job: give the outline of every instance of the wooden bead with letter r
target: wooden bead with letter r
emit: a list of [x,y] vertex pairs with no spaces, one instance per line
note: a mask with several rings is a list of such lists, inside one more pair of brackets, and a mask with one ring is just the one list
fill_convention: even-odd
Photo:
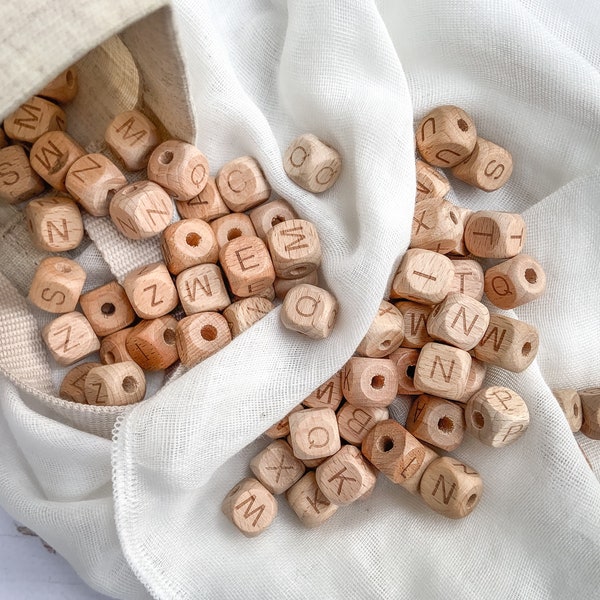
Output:
[[48,183],[54,188],[60,191],[66,191],[65,181],[68,172],[73,163],[86,154],[85,150],[72,138],[62,131],[50,131],[40,136],[33,145],[30,152],[30,161],[33,169]]
[[50,322],[42,329],[41,336],[55,361],[62,366],[68,366],[99,350],[100,342],[89,322],[82,313],[74,311],[69,313],[63,314]]
[[281,321],[285,328],[304,334],[313,339],[322,339],[328,337],[334,327],[339,307],[338,302],[332,294],[321,288],[307,284],[300,284],[291,289],[286,295],[281,308],[280,315]]
[[85,380],[85,394],[87,403],[91,405],[114,406],[119,406],[131,404],[138,402],[144,398],[146,390],[146,380],[142,370],[134,361],[128,361],[99,366],[90,370]]
[[78,263],[69,259],[60,257],[48,257],[40,262],[31,284],[28,296],[29,300],[39,308],[54,313],[67,313],[75,310],[77,304],[86,279],[86,273]]
[[13,145],[5,147],[0,147],[0,200],[10,204],[17,204],[41,193],[44,189],[44,182],[32,168],[29,159],[23,147],[19,145]]
[[83,239],[84,233],[83,223],[80,211],[75,202],[66,197],[56,196],[44,196],[44,197],[30,201],[25,209],[28,227],[32,235],[33,244],[39,249],[51,252],[61,252],[71,250],[77,247]]

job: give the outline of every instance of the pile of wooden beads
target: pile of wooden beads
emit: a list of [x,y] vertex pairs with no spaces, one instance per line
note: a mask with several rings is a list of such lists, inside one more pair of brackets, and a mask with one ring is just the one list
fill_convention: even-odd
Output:
[[572,432],[574,433],[579,431],[586,436],[592,439],[600,440],[600,388],[587,388],[582,390],[570,389],[553,389],[552,391],[566,418]]

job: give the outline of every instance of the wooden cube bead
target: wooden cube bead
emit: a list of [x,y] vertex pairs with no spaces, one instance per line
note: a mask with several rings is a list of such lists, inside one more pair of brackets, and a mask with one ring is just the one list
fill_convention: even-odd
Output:
[[488,192],[497,190],[505,184],[511,176],[513,168],[513,162],[510,153],[503,148],[485,139],[478,137],[472,153],[463,161],[452,168],[452,174],[458,179],[468,184]]
[[448,399],[455,400],[460,398],[464,395],[471,367],[471,356],[465,350],[434,342],[426,344],[421,350],[415,370],[414,381],[415,387],[426,393]]
[[441,457],[431,462],[423,474],[420,484],[420,495],[429,507],[435,511],[449,518],[462,518],[471,513],[478,503],[482,495],[483,485],[480,475],[471,467],[451,457]]
[[168,226],[163,232],[161,238],[161,248],[168,270],[174,275],[178,275],[183,271],[191,267],[205,263],[217,263],[219,255],[219,249],[214,232],[208,223],[200,219],[185,219]]
[[466,403],[475,392],[479,391],[483,384],[487,371],[487,365],[483,362],[475,358],[472,358],[471,363],[471,367],[467,381],[465,391],[462,397],[455,399],[456,402]]
[[335,412],[328,408],[312,408],[290,413],[288,417],[292,448],[296,457],[302,460],[320,458],[334,455],[341,448],[341,444]]
[[114,406],[128,405],[139,402],[144,398],[146,390],[146,380],[142,370],[134,361],[127,361],[112,364],[99,366],[91,369],[85,380],[85,394],[87,403],[91,405]]
[[583,413],[582,409],[581,399],[576,389],[553,389],[552,392],[561,408],[568,422],[572,432],[576,432],[581,429]]
[[329,336],[334,326],[339,308],[338,303],[334,296],[324,289],[307,284],[299,284],[290,290],[285,297],[281,309],[280,316],[282,324],[288,329],[296,331],[314,339],[323,339]]
[[233,338],[236,337],[248,329],[255,323],[268,314],[274,307],[273,303],[268,299],[259,297],[249,297],[230,304],[223,311],[223,315],[227,321]]
[[81,313],[74,311],[62,315],[48,323],[42,330],[41,335],[53,358],[60,366],[68,366],[99,350],[100,343],[89,322]]
[[127,352],[126,342],[127,338],[132,331],[134,327],[127,327],[107,336],[102,339],[99,352],[100,358],[102,364],[111,364],[133,360],[128,351]]
[[176,330],[176,340],[178,352],[181,362],[184,366],[191,368],[203,360],[214,354],[228,344],[232,339],[230,330],[226,320],[219,312],[201,312],[184,318],[178,322]]
[[381,407],[386,407],[393,402],[397,394],[398,378],[396,367],[392,360],[385,358],[374,358],[352,357],[343,367],[341,380],[342,384],[342,392],[345,399],[354,406]]
[[159,133],[155,125],[143,114],[136,110],[131,110],[116,115],[105,131],[105,140],[110,148],[122,161],[128,170],[135,171],[145,168],[151,153],[160,143]]
[[136,320],[136,315],[124,289],[116,281],[112,281],[81,296],[80,301],[82,311],[99,337],[104,337],[131,325]]
[[268,528],[276,517],[278,510],[277,502],[273,495],[255,478],[246,478],[234,486],[226,496],[222,504],[222,511],[233,524],[247,537],[254,537],[260,534]]
[[453,205],[452,212],[457,219],[458,219],[461,230],[461,236],[455,240],[455,244],[447,253],[451,259],[454,257],[466,257],[470,255],[470,253],[464,241],[464,229],[468,220],[475,211],[456,205]]
[[56,77],[45,86],[39,93],[39,95],[62,103],[67,103],[73,100],[76,96],[78,92],[78,76],[77,69],[71,66]]
[[256,478],[273,494],[280,494],[286,491],[304,475],[306,469],[304,463],[295,457],[291,447],[286,441],[279,439],[270,444],[250,461],[250,469]]
[[414,248],[406,252],[394,277],[390,295],[394,299],[402,298],[424,304],[437,304],[445,298],[449,291],[454,275],[454,268],[451,260],[445,256],[429,250]]
[[166,315],[155,319],[143,320],[132,328],[126,339],[126,351],[135,362],[145,370],[155,371],[165,369],[175,363],[179,357],[176,342],[176,335],[177,321],[172,315]]
[[240,296],[233,294],[231,296],[232,302],[236,302],[243,299],[248,298],[263,298],[268,300],[272,302],[275,298],[275,294],[273,285],[271,285],[250,296],[244,297],[245,296]]
[[62,380],[59,392],[59,397],[82,404],[87,404],[85,393],[85,380],[90,370],[102,364],[95,362],[87,362],[78,365],[69,370]]
[[276,297],[283,300],[290,290],[297,285],[302,284],[307,284],[315,286],[319,286],[319,280],[318,271],[312,271],[305,276],[297,279],[284,279],[276,277],[273,286]]
[[9,142],[2,126],[0,126],[0,149],[1,149],[8,146]]
[[310,393],[302,402],[306,407],[313,408],[320,408],[322,407],[329,408],[335,411],[337,410],[342,400],[342,396],[341,377],[342,371],[339,371]]
[[525,241],[526,229],[525,221],[519,214],[506,212],[492,211],[479,211],[472,214],[465,225],[464,240],[469,251],[475,256],[483,258],[511,258],[521,252]]
[[54,188],[60,191],[66,191],[65,181],[68,172],[74,162],[86,154],[85,150],[72,138],[62,131],[50,131],[41,135],[32,146],[30,153],[30,162],[33,169],[48,183]]
[[529,426],[529,412],[523,399],[514,391],[505,387],[493,386],[479,390],[470,398],[465,407],[465,413],[466,427],[469,433],[488,446],[497,447],[503,447],[515,441],[523,435]]
[[421,348],[428,342],[433,341],[427,330],[427,320],[432,310],[431,306],[425,305],[410,301],[401,301],[394,304],[397,309],[403,314],[404,339],[401,346],[408,348]]
[[296,514],[304,526],[309,528],[313,528],[321,525],[334,515],[338,508],[338,506],[330,502],[324,495],[317,484],[314,471],[309,471],[295,484],[286,492],[286,498],[291,508]]
[[44,182],[32,168],[28,157],[23,147],[19,145],[11,145],[13,146],[0,147],[0,199],[9,204],[17,204],[41,193],[44,189]]
[[290,434],[289,421],[289,417],[292,413],[304,410],[304,407],[301,405],[297,405],[284,417],[276,423],[269,428],[265,433],[266,436],[272,439],[287,438]]
[[342,405],[337,414],[337,418],[340,437],[347,442],[351,444],[360,446],[368,432],[379,422],[389,419],[389,412],[387,408],[373,407],[357,407],[347,402]]
[[447,195],[450,190],[450,184],[445,175],[422,160],[416,159],[416,204],[424,200],[432,199],[440,201]]
[[230,210],[234,212],[244,212],[268,200],[271,193],[271,188],[264,175],[257,161],[248,155],[233,160],[223,166],[216,177],[216,181],[221,197]]
[[451,451],[459,447],[463,440],[465,429],[465,420],[463,408],[459,405],[444,399],[424,394],[414,400],[408,413],[405,428],[418,439],[442,450]]
[[194,218],[200,219],[209,222],[226,215],[230,213],[229,209],[223,201],[216,184],[215,178],[209,177],[204,188],[195,196],[190,200],[185,202],[181,201],[176,201],[176,207],[178,212],[183,219]]
[[491,314],[487,330],[479,343],[473,350],[475,357],[480,360],[513,372],[520,372],[526,369],[534,360],[539,346],[539,335],[536,328],[522,321],[497,314]]
[[74,249],[81,243],[84,233],[83,223],[80,211],[75,202],[65,197],[57,197],[47,196],[29,202],[25,209],[25,213],[29,230],[32,236],[32,242],[39,249],[51,252],[61,252]]
[[230,241],[242,236],[247,237],[256,237],[256,233],[253,225],[248,215],[241,213],[232,213],[213,220],[210,224],[215,234],[220,249]]
[[264,240],[269,230],[276,225],[283,222],[298,219],[297,214],[289,203],[282,199],[277,199],[260,205],[250,211],[249,216],[253,224],[257,236]]
[[137,315],[143,319],[154,319],[167,314],[176,308],[179,302],[178,293],[165,264],[161,262],[157,262],[136,269],[127,274],[123,282],[123,286],[131,304]]
[[416,366],[420,352],[420,349],[400,347],[387,357],[395,364],[397,376],[397,393],[405,395],[418,395],[423,393],[415,387],[414,377]]
[[65,313],[74,311],[77,304],[86,279],[86,273],[78,263],[72,260],[60,257],[49,257],[41,261],[36,271],[29,290],[28,299],[40,309],[53,313]]
[[479,301],[483,298],[484,288],[484,274],[482,266],[476,260],[470,259],[452,259],[452,263],[454,268],[454,276],[450,288],[449,293],[456,292],[469,296]]
[[416,143],[418,150],[423,159],[430,164],[439,167],[453,167],[469,156],[474,149],[477,139],[477,134],[474,122],[465,111],[455,106],[445,105],[436,108],[425,116],[420,122],[417,128]]
[[600,388],[588,388],[578,391],[581,402],[582,414],[582,424],[580,430],[583,434],[592,439],[600,439]]
[[381,301],[377,314],[365,336],[361,341],[355,352],[361,356],[379,358],[387,356],[400,346],[404,338],[404,318],[401,312],[392,304],[386,301]]
[[4,120],[4,129],[7,135],[13,140],[32,144],[36,141],[45,133],[52,131],[64,131],[66,128],[66,114],[59,106],[38,96],[34,96],[26,102]]
[[65,180],[65,186],[67,190],[90,215],[98,217],[108,216],[109,212],[109,205],[114,194],[123,187],[127,185],[127,180],[121,171],[112,161],[102,154],[86,154],[73,163],[67,173]]
[[529,255],[520,254],[489,269],[485,273],[485,292],[491,303],[500,308],[507,310],[527,303],[539,297],[544,293],[546,286],[546,276],[542,266]]
[[420,202],[415,208],[412,225],[410,248],[421,248],[444,254],[451,252],[462,243],[464,228],[454,205],[445,200],[429,199]]

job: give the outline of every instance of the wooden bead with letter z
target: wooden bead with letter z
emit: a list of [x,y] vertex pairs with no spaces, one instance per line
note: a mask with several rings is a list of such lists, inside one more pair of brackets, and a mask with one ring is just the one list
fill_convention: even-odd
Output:
[[184,318],[178,322],[176,330],[176,341],[178,353],[182,364],[190,368],[207,358],[228,344],[232,339],[230,330],[226,320],[219,312],[201,312]]
[[177,290],[164,263],[157,262],[136,269],[127,274],[123,282],[123,286],[131,304],[138,316],[143,319],[154,319],[170,313],[176,307],[179,302]]
[[353,357],[343,366],[341,379],[343,397],[354,406],[378,407],[382,408],[390,405],[397,395],[398,381],[396,366],[392,360],[385,358],[375,358]]
[[34,245],[39,249],[51,252],[61,252],[71,250],[77,247],[83,239],[84,233],[83,223],[80,211],[75,202],[66,197],[54,196],[50,196],[30,201],[25,208],[25,214]]
[[193,266],[205,263],[217,263],[219,254],[219,247],[213,230],[208,223],[200,219],[185,219],[168,226],[163,232],[161,238],[161,250],[168,269],[173,275],[178,275],[183,271]]
[[172,315],[166,315],[155,319],[143,320],[132,328],[126,339],[126,351],[137,364],[144,369],[153,371],[165,369],[175,363],[179,357],[176,342],[176,335],[177,321]]
[[309,471],[296,483],[286,492],[286,498],[290,506],[296,514],[304,526],[311,528],[321,525],[334,515],[338,508],[338,506],[330,502],[324,495],[318,486],[316,480],[315,471]]
[[87,404],[85,393],[85,380],[90,370],[97,366],[101,366],[101,363],[93,362],[87,362],[78,365],[69,370],[62,380],[59,392],[59,397],[64,399],[83,404]]
[[87,403],[91,405],[118,406],[132,404],[140,401],[144,398],[146,390],[146,380],[142,370],[134,361],[127,361],[96,367],[90,370],[85,380],[85,394]]
[[378,358],[387,356],[400,346],[404,338],[404,318],[401,312],[392,304],[386,301],[382,301],[375,317],[365,336],[356,349],[356,353],[362,356]]
[[472,214],[465,225],[464,240],[467,248],[474,256],[484,258],[511,258],[521,252],[525,241],[526,225],[520,214],[496,211],[479,211]]
[[257,161],[248,155],[233,160],[223,166],[216,177],[216,181],[221,197],[230,210],[234,212],[244,212],[268,200],[271,193],[271,188],[264,175]]
[[280,315],[282,324],[288,329],[299,332],[313,339],[322,339],[328,337],[334,327],[339,307],[338,303],[334,296],[324,289],[307,284],[300,284],[289,291],[285,297],[281,308]]
[[54,188],[60,191],[66,191],[65,181],[68,172],[73,163],[86,154],[85,150],[72,138],[67,134],[61,131],[50,131],[39,137],[32,147],[30,153],[30,161],[33,169],[48,183]]
[[286,441],[279,439],[273,442],[251,460],[250,464],[250,468],[255,477],[273,494],[281,494],[287,490],[303,476],[306,469],[304,463],[294,456],[292,449]]
[[38,96],[34,96],[22,105],[13,113],[4,119],[4,129],[7,135],[13,140],[32,144],[44,134],[50,131],[64,131],[66,128],[66,116],[64,111],[57,105]]
[[296,457],[302,460],[308,460],[331,456],[341,448],[341,444],[335,412],[328,408],[312,408],[290,413],[288,417],[292,448]]
[[583,414],[582,409],[581,399],[576,389],[553,389],[552,392],[566,417],[572,432],[578,432],[581,428]]
[[62,366],[68,366],[89,355],[99,350],[100,342],[87,319],[81,313],[75,311],[61,315],[53,320],[42,329],[41,336],[55,361]]
[[77,304],[86,279],[86,273],[78,263],[69,259],[60,257],[49,257],[40,262],[32,281],[28,296],[29,300],[39,308],[52,313],[67,313],[75,310]]
[[32,169],[29,159],[23,147],[17,145],[13,145],[0,149],[0,200],[10,204],[17,204],[41,193],[44,189],[44,183],[37,173]]
[[104,337],[129,326],[135,321],[136,315],[122,286],[114,281],[92,290],[81,296],[80,301],[82,311],[89,321],[96,334],[100,337]]

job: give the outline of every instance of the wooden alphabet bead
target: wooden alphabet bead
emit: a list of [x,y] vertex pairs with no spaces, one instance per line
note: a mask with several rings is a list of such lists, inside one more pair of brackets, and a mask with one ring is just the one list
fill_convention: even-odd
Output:
[[143,319],[154,319],[167,314],[176,308],[179,302],[178,293],[165,264],[161,262],[157,262],[136,269],[127,274],[123,282],[123,287],[132,306],[138,316]]
[[324,289],[307,284],[299,284],[290,290],[286,295],[281,308],[280,316],[282,324],[288,329],[296,331],[314,339],[323,339],[329,336],[334,326],[339,308],[338,303],[334,296]]
[[160,185],[176,200],[183,201],[188,201],[197,196],[205,188],[209,174],[209,166],[206,158],[202,152],[192,144],[177,140],[168,140],[157,146],[149,157],[147,167],[148,179]]
[[481,389],[470,398],[465,407],[465,413],[466,427],[469,433],[488,446],[497,447],[503,447],[515,441],[525,433],[529,424],[529,413],[526,405],[522,398],[515,392],[506,387],[495,386]]
[[290,435],[289,422],[289,415],[295,412],[301,411],[305,408],[301,405],[297,405],[282,419],[270,427],[265,433],[266,436],[272,439],[286,438]]
[[337,180],[341,171],[341,156],[335,149],[323,142],[313,134],[303,134],[291,142],[284,155],[283,165],[287,175],[298,185],[309,192],[320,193],[330,188]]
[[513,372],[520,372],[526,369],[534,360],[539,346],[539,335],[535,327],[519,320],[492,313],[487,330],[479,343],[473,350],[475,358]]
[[341,375],[341,371],[339,371],[332,376],[307,396],[302,402],[306,407],[313,408],[317,408],[324,407],[329,408],[335,411],[337,410],[342,400]]
[[104,337],[131,325],[136,320],[136,315],[124,289],[116,281],[112,281],[81,296],[80,303],[82,311],[99,337]]
[[214,178],[209,177],[203,190],[196,196],[187,202],[177,201],[176,206],[178,212],[183,219],[194,218],[200,219],[209,222],[226,215],[231,212],[224,202],[219,192]]
[[484,274],[483,269],[479,262],[471,259],[452,259],[452,263],[454,268],[454,277],[448,293],[457,292],[471,297],[476,300],[481,301],[484,291]]
[[205,263],[216,263],[219,255],[219,249],[214,232],[208,223],[200,219],[185,219],[168,226],[163,232],[161,238],[161,248],[168,270],[174,275],[178,275],[183,271],[191,267]]
[[416,189],[416,203],[430,199],[442,200],[450,190],[450,183],[444,174],[421,160],[416,159],[416,178],[417,182]]
[[379,422],[389,419],[389,412],[387,408],[371,407],[358,407],[346,402],[342,406],[337,413],[338,427],[341,438],[351,444],[360,446],[368,432]]
[[343,366],[341,379],[343,396],[352,405],[361,407],[365,406],[383,408],[391,404],[397,395],[398,377],[395,364],[392,360],[385,358],[373,358],[353,357]]
[[256,478],[273,494],[280,494],[286,491],[304,475],[306,469],[304,463],[295,457],[291,447],[286,441],[279,439],[270,444],[250,461],[250,469]]
[[404,318],[401,312],[392,304],[386,301],[382,301],[378,310],[377,314],[365,336],[356,349],[356,353],[361,356],[379,358],[387,356],[400,346],[404,338]]
[[488,192],[497,190],[505,184],[511,176],[513,168],[513,163],[511,155],[507,150],[485,139],[478,137],[472,153],[463,161],[452,168],[452,174],[458,179],[468,184]]
[[119,406],[137,403],[144,398],[146,390],[146,380],[142,370],[134,361],[127,361],[112,364],[99,366],[91,369],[85,380],[85,394],[87,403],[91,405],[114,406]]
[[86,279],[86,273],[78,263],[72,260],[60,257],[49,257],[41,261],[33,278],[29,292],[28,299],[40,309],[53,313],[66,313],[74,311],[77,304]]
[[175,363],[179,357],[176,344],[176,335],[177,321],[172,315],[166,315],[155,319],[140,321],[131,331],[126,339],[126,351],[135,362],[145,370],[155,371],[165,369]]
[[60,107],[53,103],[38,96],[34,96],[22,105],[13,113],[5,118],[3,125],[6,133],[12,140],[19,141],[32,144],[44,134],[50,131],[64,131],[66,128],[66,116],[64,111]]
[[341,447],[341,442],[335,412],[328,408],[312,408],[290,413],[288,417],[292,448],[295,456],[302,460],[321,458],[334,455]]
[[277,501],[271,493],[255,478],[245,478],[229,491],[222,504],[222,511],[233,524],[247,537],[254,537],[260,534],[268,528],[276,517],[278,509]]
[[128,171],[137,171],[146,167],[150,155],[160,142],[159,134],[155,125],[143,114],[136,110],[131,110],[116,115],[105,130],[105,140],[110,148],[122,161]]
[[525,241],[526,229],[525,221],[519,214],[506,212],[492,211],[479,211],[472,214],[465,225],[464,240],[469,251],[475,256],[483,258],[511,258],[521,252]]
[[[254,297],[267,299],[272,302],[275,298],[275,294],[273,285],[271,285],[248,297],[249,298]],[[232,293],[231,298],[234,303],[246,297],[238,296]]]
[[592,439],[600,439],[600,388],[589,388],[578,391],[581,402],[582,412],[582,424],[580,430],[583,434]]
[[315,471],[309,471],[295,484],[286,492],[286,498],[290,506],[301,521],[303,525],[309,528],[313,528],[321,525],[334,515],[338,508],[338,506],[330,502],[323,494],[316,482]]
[[44,182],[32,168],[28,157],[23,147],[19,145],[0,147],[0,200],[10,204],[17,204],[41,193],[44,189]]
[[249,216],[256,231],[256,235],[264,240],[269,230],[276,225],[285,221],[299,219],[296,213],[289,203],[282,199],[278,199],[260,205],[250,211]]
[[249,237],[256,237],[256,233],[253,225],[250,219],[246,214],[240,213],[232,213],[213,220],[210,224],[215,234],[220,249],[230,241],[242,236]]
[[390,294],[391,298],[396,299],[402,298],[424,304],[437,304],[445,298],[449,291],[454,275],[454,268],[451,260],[445,256],[429,250],[414,248],[406,252],[394,277]]
[[75,202],[65,197],[51,196],[46,196],[39,199],[33,200],[28,203],[25,209],[28,227],[32,236],[33,244],[39,249],[51,252],[60,252],[74,249],[81,243],[84,233],[83,223],[80,211]]
[[62,131],[50,131],[41,135],[32,146],[30,153],[30,162],[33,169],[48,183],[54,188],[60,191],[66,191],[65,181],[67,173],[75,161],[86,154],[85,150],[72,138]]
[[463,408],[459,405],[444,399],[425,394],[414,400],[408,413],[405,428],[418,439],[442,450],[451,451],[459,447],[463,440],[465,428],[465,421]]
[[483,489],[483,485],[480,475],[471,467],[451,457],[442,457],[432,461],[423,474],[420,484],[420,495],[429,507],[435,511],[449,518],[462,518],[470,514],[479,502]]
[[228,324],[233,338],[245,331],[258,321],[268,314],[274,307],[273,303],[268,299],[254,296],[242,299],[227,306],[222,313]]
[[498,307],[506,310],[520,306],[538,298],[544,293],[546,286],[546,276],[542,266],[529,255],[520,254],[489,269],[485,273],[485,292],[491,303]]
[[552,392],[566,417],[572,432],[578,432],[581,428],[583,415],[582,410],[581,400],[576,389],[553,389]]
[[479,391],[483,384],[487,370],[486,364],[473,357],[471,363],[471,368],[469,374],[465,391],[462,397],[456,399],[457,402],[466,403],[475,392]]
[[387,357],[395,364],[397,376],[397,393],[405,395],[418,395],[423,393],[415,387],[414,377],[416,366],[420,352],[419,349],[401,347]]
[[108,216],[109,212],[109,205],[114,194],[120,189],[127,185],[127,180],[118,167],[103,154],[86,154],[73,163],[67,173],[65,180],[65,186],[67,190],[90,215],[98,217]]
[[460,246],[463,238],[464,228],[458,212],[453,204],[445,200],[429,199],[420,202],[415,208],[412,225],[410,247],[427,249],[442,254],[447,254]]
[[245,156],[233,160],[223,166],[217,176],[216,181],[221,197],[230,210],[234,212],[244,212],[268,200],[271,193],[271,188],[264,175],[257,161],[253,157]]
[[69,370],[62,380],[59,392],[59,397],[75,402],[83,404],[87,404],[84,387],[86,377],[90,370],[102,364],[95,362],[87,362],[76,366]]
[[284,279],[276,277],[273,286],[276,297],[283,300],[289,291],[291,289],[297,285],[302,284],[308,284],[316,286],[319,286],[319,280],[318,271],[312,271],[305,276],[297,279]]
[[103,364],[111,364],[133,360],[133,359],[129,354],[126,347],[126,342],[127,338],[132,331],[134,327],[129,327],[120,330],[103,338],[101,342],[99,353],[101,362]]
[[232,339],[228,324],[225,318],[219,312],[201,312],[184,318],[178,322],[176,330],[176,341],[178,353],[182,364],[190,368],[212,355],[228,344]]
[[99,350],[100,343],[89,322],[81,313],[74,311],[69,313],[63,314],[50,322],[42,329],[41,336],[54,360],[61,366],[68,366],[89,355]]
[[401,301],[395,303],[395,307],[402,313],[404,325],[404,338],[401,346],[408,348],[421,348],[428,342],[433,341],[427,331],[427,320],[432,310],[431,306],[409,301]]
[[62,103],[67,103],[73,100],[76,96],[78,92],[78,74],[76,68],[72,66],[61,73],[46,85],[39,93],[39,95]]
[[452,211],[459,221],[462,233],[460,237],[456,241],[455,245],[447,253],[451,259],[454,257],[466,257],[470,255],[469,251],[464,241],[464,228],[468,220],[474,211],[457,205],[453,205]]
[[464,394],[471,367],[471,356],[464,350],[438,343],[432,342],[427,344],[421,349],[415,370],[414,383],[416,387],[426,393],[448,399],[455,400],[461,398]]
[[455,106],[446,105],[437,107],[423,118],[417,127],[416,144],[420,154],[427,163],[439,167],[453,167],[469,156],[474,149],[477,139],[477,134],[474,122],[465,111]]

